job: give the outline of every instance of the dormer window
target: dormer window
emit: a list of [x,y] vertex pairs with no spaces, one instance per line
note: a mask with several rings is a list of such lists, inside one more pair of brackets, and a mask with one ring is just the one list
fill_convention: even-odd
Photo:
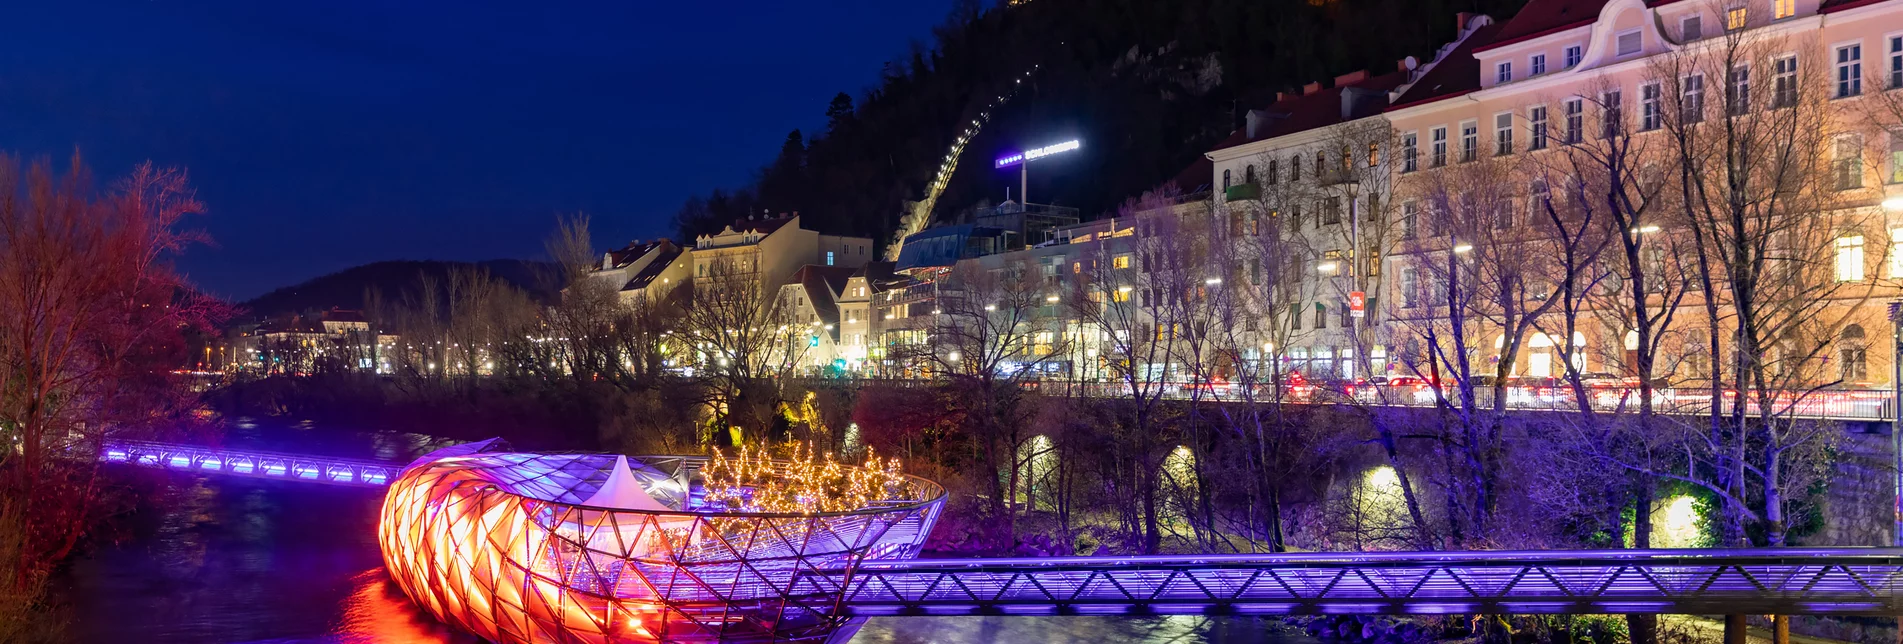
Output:
[[1733,31],[1746,28],[1748,19],[1748,8],[1741,4],[1726,9],[1726,27],[1727,31]]
[[1546,73],[1546,58],[1544,54],[1536,54],[1530,57],[1529,74],[1535,76]]
[[1684,17],[1681,21],[1681,30],[1680,35],[1681,41],[1688,42],[1700,39],[1702,38],[1702,17],[1695,14]]
[[1795,16],[1795,0],[1774,0],[1774,19],[1781,20]]
[[1564,68],[1569,69],[1577,66],[1583,60],[1583,51],[1581,45],[1573,45],[1564,48]]
[[1496,64],[1496,84],[1504,84],[1512,81],[1512,70],[1510,61],[1505,61]]
[[1639,30],[1635,29],[1616,35],[1615,55],[1622,57],[1636,54],[1640,52],[1642,47],[1642,35]]

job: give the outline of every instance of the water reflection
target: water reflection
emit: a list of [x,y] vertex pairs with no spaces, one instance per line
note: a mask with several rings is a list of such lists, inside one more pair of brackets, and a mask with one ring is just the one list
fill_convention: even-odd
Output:
[[[376,490],[238,478],[205,478],[189,484],[166,512],[134,518],[130,539],[95,550],[77,562],[58,586],[71,616],[69,631],[72,641],[111,643],[333,643],[460,644],[476,641],[446,628],[409,601],[386,577],[376,542],[375,523],[383,495]],[[1253,643],[1313,641],[1285,635],[1273,623],[1240,617],[973,617],[875,618],[867,621],[852,641],[867,644],[951,644],[1001,642],[1226,642]],[[411,437],[365,437],[355,445],[331,445],[331,454],[354,456],[370,453],[389,460],[406,460],[428,446]],[[256,448],[292,451],[302,445],[267,445],[265,428],[246,428],[239,436]]]

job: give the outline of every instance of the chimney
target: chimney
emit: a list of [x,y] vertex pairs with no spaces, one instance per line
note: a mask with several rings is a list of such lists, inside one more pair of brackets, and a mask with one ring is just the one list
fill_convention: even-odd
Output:
[[1467,30],[1469,23],[1479,15],[1471,12],[1460,12],[1456,14],[1457,24],[1457,34],[1464,34]]
[[1368,72],[1364,69],[1353,72],[1337,76],[1334,82],[1334,87],[1344,87],[1365,80],[1368,76]]
[[1277,91],[1275,95],[1277,103],[1289,99],[1294,95],[1290,92],[1284,91]]
[[1309,95],[1320,91],[1321,87],[1321,82],[1311,82],[1303,87],[1303,95]]
[[1414,71],[1418,66],[1418,60],[1411,55],[1397,61],[1397,71]]

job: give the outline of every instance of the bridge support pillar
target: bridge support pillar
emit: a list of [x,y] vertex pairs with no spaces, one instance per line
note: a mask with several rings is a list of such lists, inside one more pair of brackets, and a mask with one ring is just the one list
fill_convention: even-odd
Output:
[[1730,614],[1725,616],[1724,623],[1723,640],[1724,644],[1747,644],[1747,634],[1748,628],[1745,614]]
[[1773,615],[1772,636],[1772,640],[1773,644],[1790,644],[1791,641],[1789,619],[1788,615]]

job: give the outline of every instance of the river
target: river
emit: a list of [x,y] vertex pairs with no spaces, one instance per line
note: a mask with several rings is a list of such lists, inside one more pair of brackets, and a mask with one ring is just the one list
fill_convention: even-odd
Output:
[[[185,482],[174,506],[134,521],[126,538],[83,555],[55,587],[71,619],[66,628],[74,642],[125,643],[350,643],[437,644],[473,642],[414,606],[386,577],[375,539],[375,520],[383,496],[376,490],[223,477],[201,477]],[[1311,641],[1271,622],[1238,617],[969,617],[873,617],[852,641],[869,644],[1028,642],[1230,642],[1267,644]],[[250,447],[402,461],[436,443],[421,436],[320,433],[300,425],[265,427],[242,421],[235,423],[227,442]]]

